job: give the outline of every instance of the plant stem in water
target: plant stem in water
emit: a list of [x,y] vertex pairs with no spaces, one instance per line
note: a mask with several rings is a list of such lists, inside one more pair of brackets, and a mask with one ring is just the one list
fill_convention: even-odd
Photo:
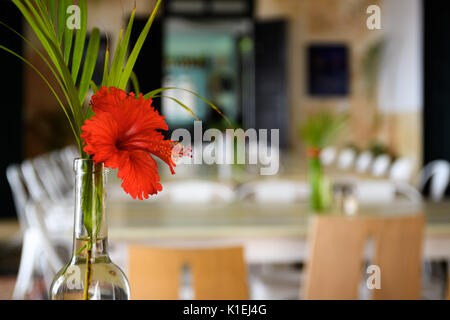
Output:
[[84,288],[83,299],[84,300],[89,300],[89,288],[91,283],[92,273],[92,264],[91,260],[92,254],[92,239],[89,239],[88,242],[86,260],[85,282]]

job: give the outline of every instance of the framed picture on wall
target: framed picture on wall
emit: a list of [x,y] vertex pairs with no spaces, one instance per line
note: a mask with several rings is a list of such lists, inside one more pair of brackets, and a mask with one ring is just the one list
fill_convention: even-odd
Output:
[[347,96],[349,92],[350,73],[349,68],[349,48],[344,44],[312,44],[307,47],[308,90],[308,94],[312,96],[325,97],[330,97]]

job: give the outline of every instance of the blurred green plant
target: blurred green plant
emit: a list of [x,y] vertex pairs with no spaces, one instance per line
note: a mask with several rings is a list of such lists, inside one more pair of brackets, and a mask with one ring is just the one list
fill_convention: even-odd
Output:
[[345,113],[335,114],[328,111],[321,111],[309,116],[299,127],[298,131],[305,144],[309,147],[321,149],[331,144],[338,136],[346,126],[348,119],[348,115]]
[[310,185],[310,206],[313,211],[317,213],[323,212],[331,207],[332,191],[331,183],[324,173],[320,157],[320,153],[323,148],[331,144],[341,132],[347,123],[348,115],[343,113],[336,114],[326,111],[322,111],[309,116],[299,127],[299,132],[304,141],[307,146],[308,164],[308,178]]

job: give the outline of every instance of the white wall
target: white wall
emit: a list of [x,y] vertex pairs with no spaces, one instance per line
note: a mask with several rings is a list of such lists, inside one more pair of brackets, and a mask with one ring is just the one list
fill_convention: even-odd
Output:
[[382,27],[385,37],[385,45],[382,57],[378,89],[378,103],[381,110],[387,113],[395,112],[395,113],[418,112],[422,111],[423,97],[423,72],[422,49],[422,8],[420,0],[385,0],[381,9],[381,15]]

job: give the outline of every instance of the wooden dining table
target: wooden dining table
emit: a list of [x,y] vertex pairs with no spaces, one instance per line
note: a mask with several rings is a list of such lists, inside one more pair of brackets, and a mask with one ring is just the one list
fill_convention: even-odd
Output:
[[[108,204],[108,218],[110,242],[127,246],[129,244],[142,244],[158,246],[183,247],[244,246],[247,263],[292,263],[304,261],[308,251],[308,238],[309,224],[314,216],[306,204],[260,204],[250,200],[224,204],[190,205],[171,204],[155,201],[118,201],[110,200]],[[360,207],[355,216],[389,216],[422,214],[426,215],[426,226],[423,253],[425,259],[434,260],[450,259],[450,201],[414,203],[404,200],[394,202]],[[338,212],[328,212],[327,214],[343,214]]]

